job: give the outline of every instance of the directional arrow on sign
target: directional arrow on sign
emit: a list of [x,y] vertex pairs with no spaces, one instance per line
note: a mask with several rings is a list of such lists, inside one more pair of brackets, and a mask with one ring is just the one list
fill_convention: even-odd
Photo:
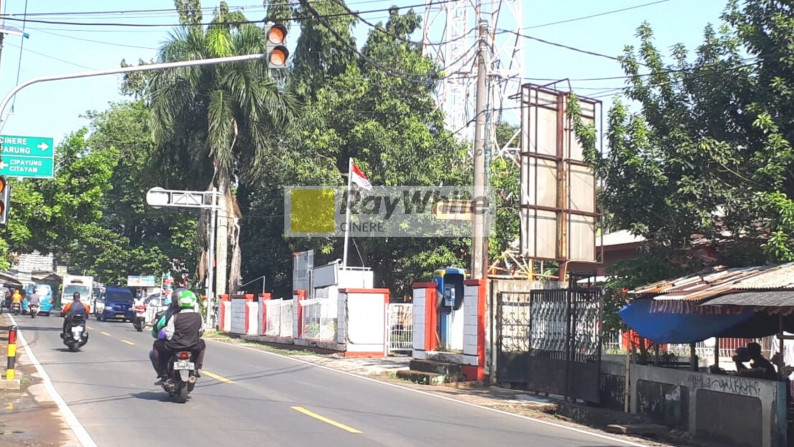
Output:
[[47,144],[43,142],[36,146],[36,147],[42,150],[42,151],[46,151],[49,147]]
[[3,169],[4,169],[9,166],[7,163],[0,161],[0,170]]

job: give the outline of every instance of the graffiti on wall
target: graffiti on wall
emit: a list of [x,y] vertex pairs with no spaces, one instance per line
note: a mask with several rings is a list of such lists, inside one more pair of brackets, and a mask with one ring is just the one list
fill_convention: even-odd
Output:
[[714,375],[693,374],[688,377],[689,389],[706,389],[714,391],[722,392],[755,397],[759,397],[760,391],[760,384],[758,380],[750,379],[738,376]]

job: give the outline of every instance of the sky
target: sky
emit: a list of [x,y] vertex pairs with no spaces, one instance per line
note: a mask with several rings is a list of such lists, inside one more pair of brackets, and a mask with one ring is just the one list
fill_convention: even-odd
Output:
[[[156,58],[157,50],[169,37],[169,32],[178,22],[171,0],[116,0],[112,2],[33,0],[4,0],[2,4],[5,27],[24,28],[30,38],[7,35],[0,56],[0,95],[5,96],[19,83],[35,77],[74,72],[116,68],[123,58],[129,63]],[[722,0],[560,0],[554,1],[523,0],[522,34],[587,51],[612,56],[621,54],[625,45],[638,43],[634,30],[646,20],[655,32],[657,47],[667,56],[672,45],[679,42],[692,49],[702,42],[703,29],[709,23],[717,25],[726,2]],[[0,135],[51,137],[58,144],[69,134],[87,125],[86,111],[107,109],[109,103],[127,100],[119,92],[121,74],[36,84],[22,90],[3,112]],[[524,45],[524,72],[529,81],[540,83],[569,77],[575,90],[583,96],[599,96],[606,90],[624,86],[622,79],[587,81],[581,79],[624,76],[617,61],[522,38]],[[381,10],[390,6],[422,5],[413,9],[424,15],[424,0],[346,0],[353,11]],[[227,1],[232,9],[241,9],[251,21],[261,19],[266,15],[261,1]],[[203,0],[205,22],[210,19],[218,1]],[[384,11],[362,14],[370,22],[384,21],[387,15]],[[101,26],[96,23],[163,24],[157,27]],[[355,31],[358,43],[363,43],[369,26],[360,22]],[[513,28],[515,18],[505,17],[499,22],[500,28]],[[297,39],[297,27],[293,27],[287,38],[292,47]],[[37,23],[32,20],[81,23],[77,26],[61,23]],[[611,91],[605,97],[605,111],[611,100]],[[420,41],[421,32],[412,37]]]

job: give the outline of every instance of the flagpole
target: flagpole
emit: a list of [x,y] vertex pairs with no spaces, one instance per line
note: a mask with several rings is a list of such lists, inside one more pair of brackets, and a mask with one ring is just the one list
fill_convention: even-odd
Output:
[[346,200],[345,230],[344,237],[343,260],[343,271],[347,268],[348,240],[349,236],[350,216],[350,197],[352,184],[353,166],[353,158],[349,158],[348,175],[348,180]]

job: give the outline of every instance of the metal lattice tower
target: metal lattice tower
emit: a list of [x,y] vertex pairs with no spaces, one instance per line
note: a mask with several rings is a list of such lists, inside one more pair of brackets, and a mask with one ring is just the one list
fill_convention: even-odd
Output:
[[490,40],[489,45],[491,50],[489,71],[490,85],[489,99],[491,114],[489,121],[492,135],[494,125],[502,120],[518,125],[520,113],[518,99],[508,99],[514,95],[518,96],[523,75],[523,39],[510,32],[521,32],[524,0],[468,0],[452,2],[440,0],[427,0],[423,28],[423,50],[425,55],[431,58],[444,68],[446,78],[441,81],[437,93],[437,102],[446,114],[446,125],[448,130],[456,132],[461,139],[471,141],[473,136],[474,105],[476,78],[477,25],[480,18],[489,21]]

